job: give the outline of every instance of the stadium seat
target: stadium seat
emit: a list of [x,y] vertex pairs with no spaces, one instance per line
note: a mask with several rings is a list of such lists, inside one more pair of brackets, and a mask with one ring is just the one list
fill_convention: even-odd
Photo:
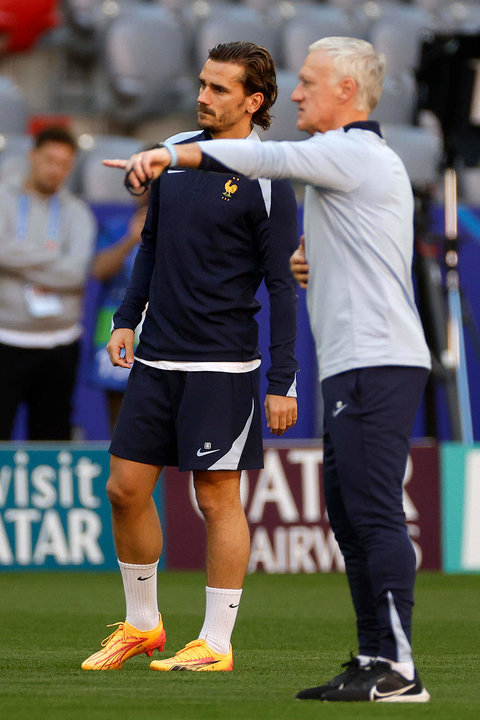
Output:
[[474,34],[480,32],[480,5],[478,1],[474,2],[453,2],[440,9],[439,15],[444,21],[450,32],[459,32],[469,34]]
[[[402,0],[370,0],[360,4],[352,12],[365,30],[367,39],[371,40],[371,32],[377,23],[392,22],[405,24],[405,32],[413,32],[416,38],[419,28],[430,27],[437,27],[441,22],[435,14],[421,7]],[[405,37],[408,43],[409,38]]]
[[123,183],[124,176],[122,172],[113,170],[102,165],[102,160],[106,158],[126,158],[142,149],[142,145],[139,140],[122,136],[99,136],[84,135],[79,138],[80,155],[77,169],[75,173],[75,185],[81,195],[88,203],[123,203],[135,202],[133,197],[126,190]]
[[248,7],[252,8],[260,12],[267,12],[276,6],[283,5],[285,6],[289,4],[288,2],[281,3],[280,0],[243,0],[243,4]]
[[0,76],[0,133],[15,133],[19,134],[26,133],[29,115],[29,110],[27,102],[18,86],[9,77]]
[[460,189],[462,200],[473,207],[480,208],[480,166],[478,167],[463,168],[460,174]]
[[412,0],[412,4],[420,7],[430,13],[435,13],[439,11],[448,5],[452,3],[453,0]]
[[293,18],[285,24],[282,41],[282,55],[285,70],[297,73],[305,58],[310,44],[323,37],[332,36],[344,36],[361,37],[358,24],[339,9],[334,7],[309,4],[305,5],[300,4]]
[[371,27],[368,38],[378,52],[385,55],[387,63],[387,72],[392,77],[399,77],[406,71],[412,71],[417,65],[420,58],[422,44],[425,37],[435,29],[435,21],[420,9],[409,7],[407,12],[391,11],[383,16]]
[[193,87],[188,78],[188,60],[183,29],[174,15],[158,5],[142,4],[134,13],[120,16],[113,20],[106,32],[104,42],[103,68],[111,95],[107,113],[112,119],[126,126],[131,126],[156,114],[163,115],[176,109],[187,99],[190,106]]
[[172,12],[179,12],[183,10],[190,4],[191,4],[192,0],[153,0],[154,3],[162,6],[168,10]]
[[404,163],[413,186],[418,188],[437,183],[440,176],[440,167],[443,151],[442,140],[438,135],[424,128],[405,125],[387,124],[381,124],[382,132],[388,144],[400,157]]
[[372,114],[372,119],[381,123],[402,124],[410,124],[413,122],[417,103],[417,91],[415,79],[412,74],[406,72],[396,77],[386,76],[384,80],[384,88],[379,102]]
[[203,65],[210,49],[220,42],[247,41],[261,45],[267,48],[276,60],[278,44],[277,35],[277,29],[275,24],[263,22],[262,16],[255,9],[240,5],[225,3],[219,3],[214,6],[214,11],[203,20],[196,31],[194,41],[194,56],[199,69]]
[[100,39],[106,26],[108,19],[102,8],[101,0],[64,0],[63,6],[65,38],[64,39],[65,51],[67,55],[81,62],[89,63],[98,56],[100,48]]
[[298,78],[296,74],[286,71],[277,71],[278,97],[271,111],[273,118],[272,126],[261,134],[262,139],[269,140],[300,140],[309,137],[306,133],[296,129],[297,111],[297,105],[290,98],[293,91],[298,83]]
[[28,170],[28,153],[32,146],[32,139],[30,135],[13,133],[11,134],[0,134],[0,182],[7,182],[16,184],[22,182]]
[[68,56],[79,63],[90,64],[98,59],[101,52],[105,33],[112,20],[122,15],[136,12],[139,7],[138,0],[112,0],[108,2],[101,0],[64,0],[62,7],[65,21],[63,42],[65,51]]

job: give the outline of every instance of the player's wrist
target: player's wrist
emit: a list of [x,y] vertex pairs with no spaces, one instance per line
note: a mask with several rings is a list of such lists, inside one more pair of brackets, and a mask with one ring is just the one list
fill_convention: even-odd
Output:
[[165,149],[170,156],[170,160],[167,166],[169,168],[177,166],[178,162],[178,156],[177,151],[174,144],[167,141],[158,144],[154,149]]

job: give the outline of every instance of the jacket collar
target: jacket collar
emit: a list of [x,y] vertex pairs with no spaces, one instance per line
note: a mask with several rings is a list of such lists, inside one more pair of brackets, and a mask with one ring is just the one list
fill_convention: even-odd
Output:
[[375,133],[382,138],[383,136],[378,122],[369,120],[364,121],[359,121],[353,122],[343,126],[343,130],[346,132],[351,129],[360,129],[369,130]]

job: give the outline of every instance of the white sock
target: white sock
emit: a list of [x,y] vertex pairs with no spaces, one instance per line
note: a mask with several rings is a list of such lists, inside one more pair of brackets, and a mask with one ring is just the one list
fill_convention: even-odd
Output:
[[360,654],[356,656],[362,668],[370,664],[372,658],[373,657]]
[[158,560],[154,563],[145,565],[127,564],[118,560],[122,577],[126,602],[126,621],[137,629],[143,631],[151,630],[157,626],[159,622],[157,595],[157,572]]
[[397,662],[381,657],[376,658],[383,662],[388,662],[394,670],[403,676],[408,680],[413,680],[415,676],[415,667],[413,661],[401,662]]
[[205,640],[211,649],[220,654],[226,654],[229,650],[231,636],[236,619],[242,593],[242,589],[234,589],[214,588],[206,586],[206,607],[204,623],[199,635],[200,638]]

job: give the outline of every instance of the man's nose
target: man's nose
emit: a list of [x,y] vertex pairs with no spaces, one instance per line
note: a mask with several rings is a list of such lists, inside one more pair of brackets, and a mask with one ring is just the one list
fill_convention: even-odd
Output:
[[296,102],[298,102],[302,99],[303,95],[301,91],[301,89],[300,82],[293,91],[291,95],[291,101]]
[[209,104],[209,97],[208,88],[205,88],[201,89],[197,98],[197,102],[207,105]]

